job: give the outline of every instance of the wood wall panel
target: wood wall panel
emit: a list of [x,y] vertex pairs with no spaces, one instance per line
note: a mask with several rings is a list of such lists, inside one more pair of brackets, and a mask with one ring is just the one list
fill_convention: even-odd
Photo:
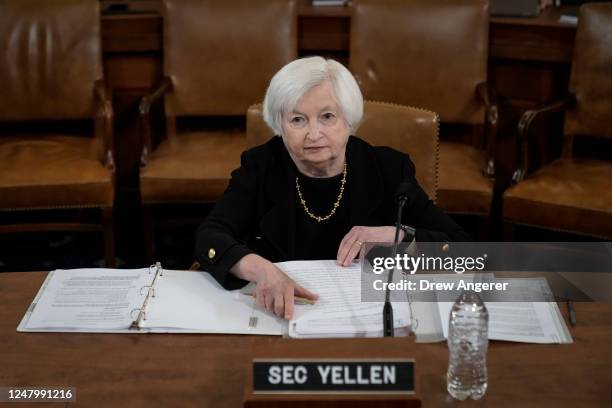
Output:
[[105,54],[104,61],[105,77],[115,91],[115,93],[128,92],[132,93],[137,92],[143,94],[155,86],[163,75],[161,55],[150,53],[128,54],[109,53]]
[[160,14],[156,13],[141,13],[137,14],[115,14],[105,15],[102,19],[102,44],[104,52],[132,53],[139,52],[161,51],[163,47],[163,43],[161,34],[162,30],[162,18]]

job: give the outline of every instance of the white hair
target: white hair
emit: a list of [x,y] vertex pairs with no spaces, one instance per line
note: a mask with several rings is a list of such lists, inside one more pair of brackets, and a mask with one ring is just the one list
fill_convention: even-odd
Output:
[[335,60],[315,56],[295,60],[285,65],[274,75],[266,92],[263,109],[263,118],[276,135],[282,135],[282,123],[283,115],[293,110],[302,96],[313,88],[326,81],[330,81],[341,110],[350,130],[354,134],[358,127],[363,115],[363,96],[355,79],[348,69]]

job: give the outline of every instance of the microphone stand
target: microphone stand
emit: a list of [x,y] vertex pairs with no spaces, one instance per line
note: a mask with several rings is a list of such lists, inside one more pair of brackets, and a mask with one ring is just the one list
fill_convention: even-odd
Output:
[[[383,309],[383,331],[384,337],[394,337],[394,326],[393,309],[390,300],[390,294],[389,285],[393,280],[394,267],[389,271],[385,296],[385,303]],[[398,206],[396,227],[392,255],[392,259],[395,259],[397,255],[399,242],[399,234],[402,214],[404,206],[407,202],[407,198],[406,194],[401,194],[398,198]]]

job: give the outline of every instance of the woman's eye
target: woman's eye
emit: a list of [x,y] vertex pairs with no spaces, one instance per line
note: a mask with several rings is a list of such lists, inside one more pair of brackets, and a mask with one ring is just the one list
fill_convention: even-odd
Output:
[[331,112],[326,112],[321,115],[321,121],[326,124],[330,124],[334,122],[335,122],[336,118],[335,114]]
[[304,118],[302,117],[295,117],[291,118],[291,123],[294,124],[302,124],[304,122]]

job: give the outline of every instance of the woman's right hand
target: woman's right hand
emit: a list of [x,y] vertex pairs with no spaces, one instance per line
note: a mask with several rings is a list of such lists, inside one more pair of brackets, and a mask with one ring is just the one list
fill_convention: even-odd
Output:
[[277,315],[288,320],[292,318],[294,309],[294,298],[297,296],[305,298],[313,301],[319,299],[317,295],[304,288],[295,282],[272,263],[264,258],[254,254],[249,254],[240,259],[229,271],[239,277],[256,283],[254,295],[258,304],[265,309],[271,311]]

